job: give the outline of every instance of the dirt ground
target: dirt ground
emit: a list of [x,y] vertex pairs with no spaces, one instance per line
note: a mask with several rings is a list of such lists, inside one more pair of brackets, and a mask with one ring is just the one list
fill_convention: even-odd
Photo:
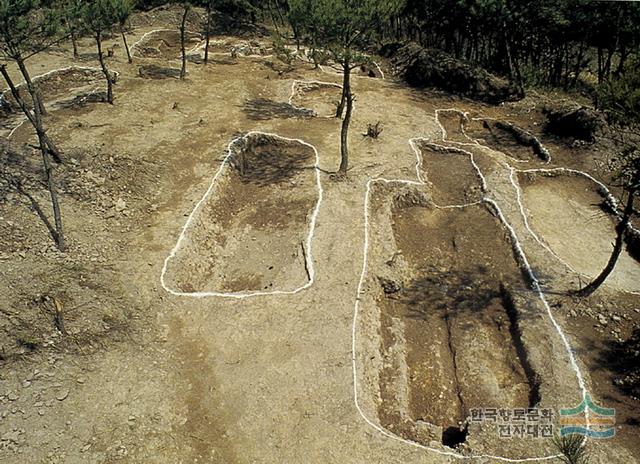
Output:
[[[264,463],[459,462],[422,421],[456,426],[464,414],[455,402],[432,402],[434,389],[459,386],[469,404],[483,405],[494,392],[507,407],[530,401],[529,381],[518,352],[500,282],[511,287],[526,318],[518,328],[542,377],[541,400],[572,408],[582,400],[566,352],[537,296],[525,286],[510,248],[509,232],[486,203],[463,211],[432,211],[432,203],[409,205],[389,215],[380,208],[403,189],[391,184],[371,200],[371,260],[380,270],[398,249],[410,264],[413,281],[424,284],[414,303],[376,298],[382,292],[377,274],[364,273],[364,292],[358,293],[365,253],[365,201],[368,181],[379,177],[417,181],[416,154],[408,140],[418,138],[469,151],[487,181],[487,195],[500,206],[547,293],[551,311],[566,334],[596,403],[617,409],[618,423],[614,440],[589,443],[595,463],[630,463],[640,461],[638,400],[623,393],[615,382],[620,374],[608,361],[612,345],[629,337],[640,320],[638,264],[625,255],[613,280],[591,298],[577,301],[565,293],[586,279],[566,267],[593,276],[605,258],[612,221],[595,203],[593,186],[574,176],[523,178],[516,170],[564,166],[597,174],[598,161],[606,154],[606,145],[578,145],[544,135],[540,107],[547,95],[534,94],[521,102],[493,107],[432,92],[414,91],[391,78],[354,77],[357,98],[350,140],[352,165],[346,180],[332,176],[339,163],[339,121],[329,116],[335,88],[292,97],[296,80],[340,83],[339,75],[296,60],[289,66],[268,55],[219,52],[208,66],[190,63],[188,79],[142,80],[137,69],[142,64],[179,67],[174,51],[135,57],[131,66],[114,36],[115,53],[108,66],[119,72],[114,105],[99,103],[51,107],[46,120],[50,136],[64,151],[65,163],[55,169],[69,249],[59,253],[24,195],[0,182],[0,461],[8,463]],[[207,201],[201,227],[186,240],[175,282],[185,292],[208,290],[243,291],[311,285],[298,293],[239,298],[177,296],[166,291],[159,282],[163,267],[186,222],[226,158],[230,141],[253,130],[304,141],[317,149],[322,197],[310,252],[315,274],[309,280],[300,243],[309,231],[309,215],[317,198],[312,151],[294,144],[267,146],[274,160],[286,154],[300,155],[298,169],[285,168],[287,179],[243,183],[242,173],[232,169]],[[538,135],[552,153],[551,164],[474,143],[463,134],[459,113],[449,111],[441,121],[449,136],[444,140],[436,109],[456,108],[474,117],[506,119]],[[482,194],[477,173],[462,154],[450,163],[421,146],[426,185],[414,186],[437,204],[476,201]],[[28,126],[7,118],[1,130],[11,149],[2,156],[3,175],[21,178],[25,189],[50,212]],[[461,453],[530,457],[550,448],[548,442],[505,443],[472,426]],[[74,63],[68,44],[29,60],[33,76],[73,65],[98,66],[93,60]],[[411,349],[388,356],[409,362],[405,380],[391,369],[382,370],[380,336],[403,337]],[[158,18],[138,17],[128,40],[132,45],[150,31],[177,27],[177,15],[164,11]],[[407,426],[423,435],[403,435],[388,405],[401,398],[402,387],[411,406]],[[372,393],[381,371],[395,387],[354,403],[354,377],[363,393]],[[473,348],[447,358],[443,341],[448,326],[454,345]],[[368,124],[381,120],[385,127],[378,141],[363,137]],[[95,52],[91,40],[81,40],[83,57]],[[479,293],[488,295],[476,310],[466,312]],[[450,374],[454,359],[463,376],[455,383]],[[362,318],[354,323],[355,301],[361,301]],[[62,307],[63,328],[56,320],[55,301]],[[245,251],[227,247],[230,241],[249,245]],[[420,307],[428,312],[425,320],[411,316]],[[237,38],[219,36],[216,43],[236,43]],[[262,49],[270,49],[269,39],[255,38]],[[512,180],[522,187],[521,209]],[[286,271],[272,280],[269,266]],[[295,110],[308,105],[319,117]],[[539,241],[528,232],[522,210]],[[246,105],[258,101],[273,102],[275,106]],[[369,369],[354,376],[354,365]],[[241,277],[225,281],[220,272]],[[247,241],[258,228],[262,238]],[[475,462],[498,462],[493,458],[477,458]],[[435,296],[443,302],[434,314]],[[457,291],[442,292],[442,283]],[[443,404],[452,412],[436,411]]]

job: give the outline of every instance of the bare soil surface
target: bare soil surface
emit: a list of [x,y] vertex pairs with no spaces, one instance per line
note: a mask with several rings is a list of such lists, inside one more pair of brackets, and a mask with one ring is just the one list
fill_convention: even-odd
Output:
[[432,195],[435,203],[442,206],[453,205],[462,205],[479,201],[483,196],[481,180],[468,154],[453,149],[441,148],[428,143],[422,143],[418,145],[423,160],[421,168],[423,179],[432,185]]
[[341,87],[337,84],[318,82],[303,82],[295,83],[291,103],[299,107],[312,109],[317,116],[324,117],[334,117],[341,97]]
[[195,221],[188,227],[183,241],[168,269],[168,286],[187,293],[214,291],[229,293],[282,290],[291,291],[306,284],[310,278],[305,257],[312,251],[306,249],[312,213],[320,200],[315,168],[316,157],[312,148],[301,143],[258,134],[250,134],[231,146],[233,153],[218,179],[212,193],[195,213]]
[[[401,292],[389,295],[383,300],[381,314],[382,350],[388,360],[380,376],[381,403],[380,408],[381,422],[391,430],[400,430],[405,438],[419,439],[403,429],[403,419],[442,426],[443,442],[451,441],[456,429],[465,429],[465,420],[471,408],[479,408],[494,404],[507,408],[528,407],[531,390],[516,349],[510,320],[504,305],[501,285],[508,285],[519,279],[519,272],[502,228],[483,206],[473,206],[460,210],[442,210],[414,206],[395,210],[393,221],[397,252],[404,258],[413,278],[404,284]],[[397,351],[404,352],[404,359],[396,367],[391,360]],[[406,390],[406,404],[397,405],[398,391]],[[477,231],[472,238],[465,233],[471,226]],[[405,379],[399,378],[397,368],[407,373]]]
[[[533,231],[548,244],[551,250],[574,270],[584,275],[585,281],[595,277],[605,266],[610,256],[615,235],[615,222],[610,214],[603,209],[603,198],[598,192],[597,185],[589,179],[578,175],[547,175],[519,173],[520,182],[523,187],[523,200]],[[620,290],[640,293],[640,267],[637,261],[624,249],[622,254],[612,274],[608,280],[608,285]]]
[[[604,141],[591,145],[546,136],[541,108],[545,101],[566,96],[533,93],[521,102],[490,106],[434,92],[417,92],[391,79],[353,76],[357,101],[350,135],[351,171],[340,182],[330,175],[339,165],[339,120],[300,114],[278,118],[263,107],[261,120],[245,110],[248,101],[262,100],[288,105],[295,80],[340,83],[340,75],[299,60],[284,64],[276,57],[216,55],[208,66],[189,63],[188,79],[145,80],[139,77],[140,64],[166,65],[180,56],[174,44],[181,10],[178,6],[136,15],[127,39],[132,44],[156,29],[172,29],[170,37],[148,44],[159,52],[128,64],[117,34],[107,41],[109,67],[120,72],[114,103],[52,108],[46,119],[49,135],[63,149],[65,163],[54,168],[69,249],[58,253],[29,196],[51,214],[32,128],[8,122],[0,131],[4,139],[0,183],[0,459],[4,463],[196,463],[363,463],[445,463],[459,460],[418,446],[425,443],[442,454],[455,450],[442,443],[442,427],[456,426],[464,414],[451,391],[458,384],[465,404],[530,403],[529,377],[512,332],[519,334],[531,368],[540,375],[540,403],[555,408],[577,406],[581,398],[567,351],[549,316],[564,330],[595,401],[619,412],[615,439],[588,443],[594,463],[638,463],[639,404],[622,382],[625,367],[612,361],[611,348],[627,340],[640,321],[638,296],[630,294],[639,263],[625,259],[615,278],[589,299],[577,300],[566,293],[585,279],[569,270],[526,231],[508,168],[540,167],[541,161],[519,162],[502,146],[485,147],[464,136],[458,111],[439,113],[451,146],[472,152],[488,184],[486,195],[498,204],[545,288],[550,312],[516,272],[506,228],[485,205],[450,211],[432,209],[433,200],[476,200],[478,178],[462,155],[454,157],[448,174],[445,161],[427,151],[421,173],[432,183],[418,186],[392,215],[389,205],[400,186],[375,187],[370,205],[370,263],[360,295],[358,291],[365,253],[365,201],[368,181],[379,177],[417,181],[416,155],[407,141],[417,137],[444,144],[435,110],[454,107],[472,116],[510,121],[538,136],[552,152],[551,165],[584,170],[597,177],[610,149]],[[186,222],[222,164],[230,141],[253,130],[306,141],[318,149],[324,194],[312,242],[316,274],[311,287],[295,294],[243,298],[193,298],[169,294],[159,282],[162,269]],[[309,231],[309,212],[317,198],[313,155],[306,147],[279,143],[266,145],[247,159],[255,175],[227,166],[215,193],[207,201],[197,227],[188,230],[181,264],[171,274],[181,288],[199,290],[218,283],[235,290],[294,287],[308,282],[299,242]],[[557,255],[583,273],[595,272],[604,260],[612,224],[594,205],[593,190],[574,178],[522,180],[519,175],[531,226]],[[500,440],[491,429],[471,425],[458,453],[531,457],[551,453],[549,440]],[[33,76],[75,65],[69,43],[27,61]],[[382,349],[395,361],[405,354],[380,343],[380,335],[407,344],[408,370],[383,370]],[[397,282],[420,302],[415,305],[386,295],[378,277]],[[257,27],[243,27],[238,32],[267,51],[273,46]],[[83,66],[98,66],[92,39],[80,41]],[[281,179],[270,178],[271,166],[291,157],[298,159]],[[377,141],[362,137],[368,124],[383,121],[385,130]],[[201,11],[189,18],[189,31],[202,31]],[[386,264],[401,249],[402,274]],[[66,86],[59,99],[86,86],[83,81]],[[407,400],[407,416],[398,421],[396,403]],[[456,355],[445,349],[447,319]],[[353,327],[355,301],[361,302],[361,316]],[[215,36],[216,41],[235,43],[239,37]],[[518,317],[503,296],[503,282]],[[415,444],[398,440],[396,433],[415,439]],[[193,53],[202,53],[202,43],[193,42]],[[10,74],[20,83],[16,68],[9,66]],[[354,379],[361,403],[354,403]],[[452,380],[454,359],[459,380]],[[381,371],[390,381],[378,382]]]

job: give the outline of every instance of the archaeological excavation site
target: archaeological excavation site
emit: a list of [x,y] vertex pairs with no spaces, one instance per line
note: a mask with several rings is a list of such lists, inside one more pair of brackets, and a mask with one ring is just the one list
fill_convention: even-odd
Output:
[[640,5],[635,2],[529,2],[365,0],[184,0],[0,0],[0,447],[1,463],[429,464],[466,463],[630,464],[640,462],[640,213]]

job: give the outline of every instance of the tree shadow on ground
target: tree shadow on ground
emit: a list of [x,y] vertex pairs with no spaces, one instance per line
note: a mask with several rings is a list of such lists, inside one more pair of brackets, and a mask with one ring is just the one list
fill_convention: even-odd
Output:
[[285,119],[292,118],[310,118],[315,116],[313,110],[302,108],[298,108],[288,103],[275,101],[267,99],[259,98],[260,99],[247,100],[242,108],[249,118],[253,120]]
[[640,328],[636,328],[629,338],[620,342],[616,341],[604,345],[599,354],[598,361],[602,368],[611,371],[614,378],[613,383],[620,391],[626,395],[638,398],[640,397]]
[[258,147],[253,147],[246,149],[233,157],[231,163],[239,174],[242,182],[254,184],[260,186],[264,186],[282,183],[291,180],[302,171],[315,169],[311,162],[312,156],[309,148],[305,147],[296,150],[285,145],[268,144]]
[[435,311],[456,313],[467,312],[476,313],[480,312],[490,304],[493,299],[501,297],[499,283],[491,281],[486,267],[481,265],[464,271],[444,270],[430,266],[421,271],[421,277],[411,282],[409,286],[404,289],[399,299],[408,307],[408,317],[416,319],[424,319]]

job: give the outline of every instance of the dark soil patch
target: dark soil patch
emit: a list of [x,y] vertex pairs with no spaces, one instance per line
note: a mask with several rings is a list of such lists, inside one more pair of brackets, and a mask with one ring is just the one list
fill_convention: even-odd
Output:
[[[385,357],[398,348],[398,331],[402,330],[405,347],[406,377],[407,385],[398,385],[399,378],[391,367],[380,371],[380,387],[382,402],[379,408],[379,417],[385,427],[407,438],[420,441],[420,436],[415,433],[415,424],[426,423],[442,427],[443,444],[454,445],[462,441],[466,434],[465,422],[471,408],[499,407],[529,407],[533,391],[518,347],[523,343],[518,339],[501,284],[521,285],[520,274],[504,232],[498,222],[481,206],[458,210],[441,211],[419,206],[395,209],[393,227],[398,250],[406,261],[414,276],[401,292],[385,297],[382,303],[381,327],[383,343],[381,349]],[[395,398],[399,387],[407,390],[407,411],[398,410]],[[478,236],[470,237],[466,232],[472,226]]]

